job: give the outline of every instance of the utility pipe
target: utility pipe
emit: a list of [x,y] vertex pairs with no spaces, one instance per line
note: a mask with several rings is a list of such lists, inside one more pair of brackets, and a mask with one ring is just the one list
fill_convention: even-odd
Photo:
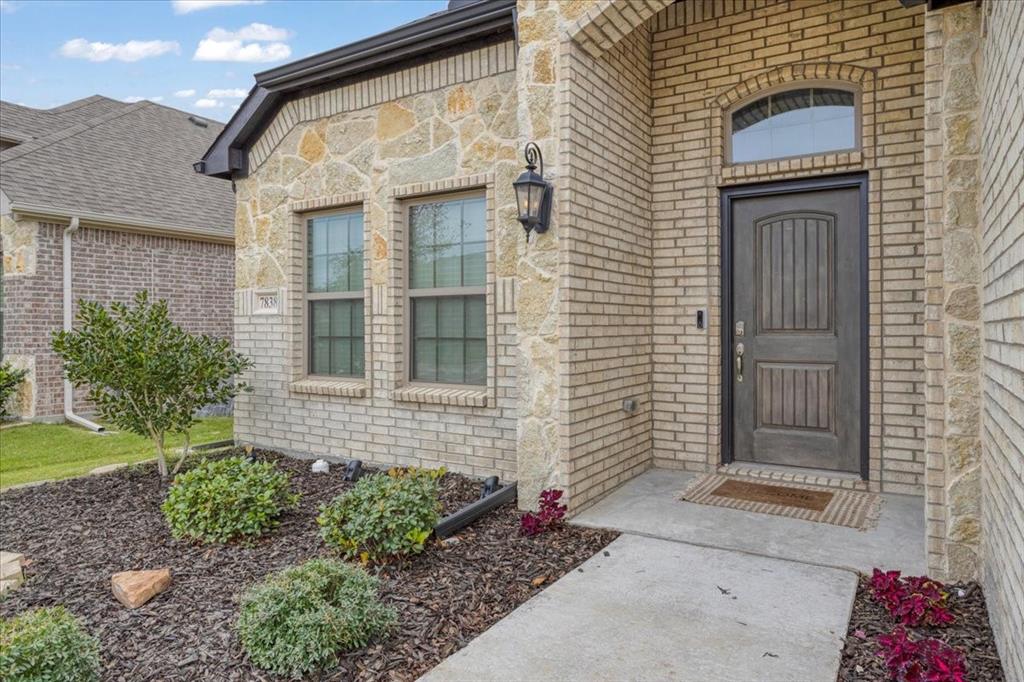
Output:
[[[70,223],[63,233],[63,330],[69,333],[72,329],[73,316],[72,279],[72,234],[79,229],[80,222],[77,216],[70,217]],[[104,427],[76,414],[73,408],[73,387],[70,381],[65,376],[64,383],[64,417],[68,421],[98,433],[104,432]]]

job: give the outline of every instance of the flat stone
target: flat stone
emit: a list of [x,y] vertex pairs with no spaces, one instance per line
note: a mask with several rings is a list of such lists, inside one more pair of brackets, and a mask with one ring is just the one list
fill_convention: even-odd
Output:
[[954,323],[949,325],[949,355],[953,372],[976,372],[980,366],[981,345],[980,330],[976,327]]
[[[505,680],[561,680],[566,681],[673,680],[681,681],[736,680],[834,682],[858,577],[853,572],[625,534],[578,568],[557,581],[421,678],[430,682]],[[551,633],[558,633],[557,645],[552,644]]]
[[8,590],[19,587],[25,581],[23,568],[25,563],[25,555],[6,551],[0,551],[0,595]]
[[114,574],[111,579],[112,591],[114,595],[121,603],[129,608],[137,608],[168,588],[171,582],[171,574],[169,569],[126,571]]
[[945,304],[945,311],[952,316],[964,320],[976,320],[980,319],[980,315],[981,305],[977,287],[973,286],[965,286],[953,290],[949,295]]

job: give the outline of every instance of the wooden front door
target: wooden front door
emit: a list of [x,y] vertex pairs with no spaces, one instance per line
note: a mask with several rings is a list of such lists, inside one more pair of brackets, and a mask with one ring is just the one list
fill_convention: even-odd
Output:
[[862,473],[864,389],[862,248],[863,186],[857,185],[823,189],[743,194],[729,196],[724,206],[729,212],[727,240],[731,241],[731,307],[726,350],[731,367],[731,396],[732,460]]

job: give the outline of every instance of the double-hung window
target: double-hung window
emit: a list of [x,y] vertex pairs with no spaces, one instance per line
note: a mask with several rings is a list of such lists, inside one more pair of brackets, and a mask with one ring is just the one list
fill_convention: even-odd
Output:
[[408,212],[409,252],[408,288],[410,319],[409,379],[415,382],[486,385],[487,360],[486,317],[486,205],[483,195],[413,203]]
[[340,377],[364,377],[364,230],[362,210],[310,217],[306,221],[307,278],[306,289],[308,356],[307,370],[309,375]]

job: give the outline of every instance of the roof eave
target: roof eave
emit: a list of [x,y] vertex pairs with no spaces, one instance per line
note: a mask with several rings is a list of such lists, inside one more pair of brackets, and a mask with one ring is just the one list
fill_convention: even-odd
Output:
[[277,108],[286,95],[303,89],[354,76],[362,72],[395,64],[446,48],[451,48],[471,40],[515,29],[516,0],[484,0],[433,15],[366,39],[256,74],[256,85],[203,157],[193,166],[196,172],[215,177],[228,179],[247,173],[246,147],[250,139],[262,129],[266,120]]
[[67,208],[41,205],[15,201],[10,201],[9,208],[10,214],[17,219],[27,218],[39,220],[67,221],[76,216],[83,225],[100,228],[170,236],[197,241],[234,244],[234,234],[169,225],[136,217],[98,213]]

